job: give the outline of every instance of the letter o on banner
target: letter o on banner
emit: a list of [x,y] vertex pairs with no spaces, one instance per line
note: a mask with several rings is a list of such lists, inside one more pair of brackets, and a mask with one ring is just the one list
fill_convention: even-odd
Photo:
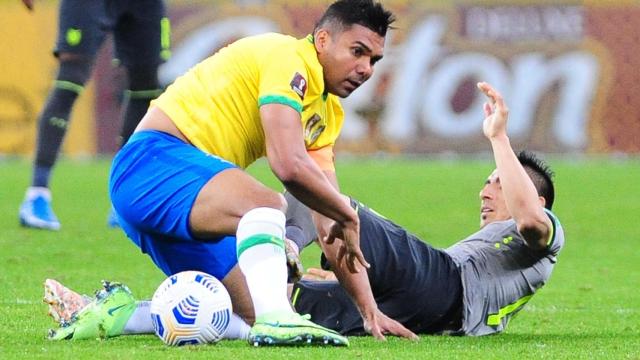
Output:
[[427,78],[427,83],[421,116],[422,123],[436,135],[450,138],[477,135],[482,127],[482,121],[484,117],[482,104],[486,101],[484,96],[477,93],[472,104],[464,112],[456,113],[452,108],[452,99],[458,89],[466,79],[472,78],[490,83],[504,95],[509,93],[509,72],[505,65],[498,59],[492,56],[476,53],[466,53],[446,58],[433,72],[433,75]]

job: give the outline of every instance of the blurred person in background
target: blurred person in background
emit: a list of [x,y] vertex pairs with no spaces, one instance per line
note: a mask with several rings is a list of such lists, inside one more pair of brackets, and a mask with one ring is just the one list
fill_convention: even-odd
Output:
[[[26,227],[53,230],[59,230],[62,225],[52,209],[52,197],[50,189],[50,178],[65,135],[69,126],[70,114],[76,100],[90,77],[96,56],[109,32],[113,34],[116,58],[126,71],[128,78],[128,87],[124,94],[124,108],[123,121],[120,133],[120,145],[125,143],[148,109],[149,102],[161,93],[157,77],[158,66],[169,56],[169,22],[165,15],[165,6],[162,0],[60,0],[57,42],[53,53],[58,61],[58,73],[38,121],[36,150],[31,182],[19,211],[20,223]],[[34,9],[34,0],[21,0],[30,11]],[[117,220],[112,212],[108,218],[109,225],[117,225]]]

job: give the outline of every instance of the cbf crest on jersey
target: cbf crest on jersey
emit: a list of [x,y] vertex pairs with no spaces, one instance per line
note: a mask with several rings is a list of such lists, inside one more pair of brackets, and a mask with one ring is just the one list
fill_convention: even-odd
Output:
[[316,140],[324,130],[326,128],[326,124],[322,123],[322,119],[319,114],[315,114],[305,123],[305,142],[309,145],[316,141]]
[[301,100],[304,100],[304,98],[307,88],[307,82],[306,80],[300,73],[296,72],[293,78],[290,83],[291,88],[295,92],[300,96]]

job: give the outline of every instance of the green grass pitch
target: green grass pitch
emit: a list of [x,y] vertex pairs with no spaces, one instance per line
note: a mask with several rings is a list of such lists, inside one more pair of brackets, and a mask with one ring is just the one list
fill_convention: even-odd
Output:
[[[153,265],[120,231],[106,228],[109,205],[106,188],[109,162],[105,160],[85,162],[63,161],[56,168],[53,181],[54,207],[62,223],[61,232],[27,230],[18,226],[17,211],[30,177],[30,164],[27,160],[4,159],[0,163],[0,359],[35,358],[59,359],[110,358],[269,359],[273,358],[308,359],[354,359],[501,358],[640,359],[640,161],[636,159],[556,159],[550,161],[556,172],[557,196],[555,211],[565,228],[566,244],[550,282],[536,295],[502,335],[477,338],[422,336],[418,343],[389,337],[386,343],[375,341],[371,337],[351,338],[352,346],[346,349],[306,348],[253,348],[241,341],[224,341],[216,345],[178,348],[167,348],[153,335],[70,342],[51,342],[45,338],[47,329],[54,325],[41,301],[43,280],[47,277],[55,278],[82,292],[90,293],[97,288],[101,279],[118,280],[128,284],[137,298],[149,298],[164,277]],[[437,246],[447,246],[478,229],[478,191],[493,167],[490,159],[462,160],[416,160],[358,159],[338,162],[338,170],[343,192],[350,194]],[[263,161],[248,170],[276,189],[280,189]],[[318,249],[314,248],[304,253],[303,261],[307,267],[317,264]]]

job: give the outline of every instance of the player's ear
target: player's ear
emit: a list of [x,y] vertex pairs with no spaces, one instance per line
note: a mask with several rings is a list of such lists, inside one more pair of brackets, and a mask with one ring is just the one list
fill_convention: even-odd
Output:
[[545,207],[546,203],[546,199],[543,196],[539,196],[539,200],[542,207]]
[[330,35],[327,29],[323,28],[319,28],[314,35],[314,42],[316,49],[319,53],[322,53],[326,47],[327,47],[330,40]]

